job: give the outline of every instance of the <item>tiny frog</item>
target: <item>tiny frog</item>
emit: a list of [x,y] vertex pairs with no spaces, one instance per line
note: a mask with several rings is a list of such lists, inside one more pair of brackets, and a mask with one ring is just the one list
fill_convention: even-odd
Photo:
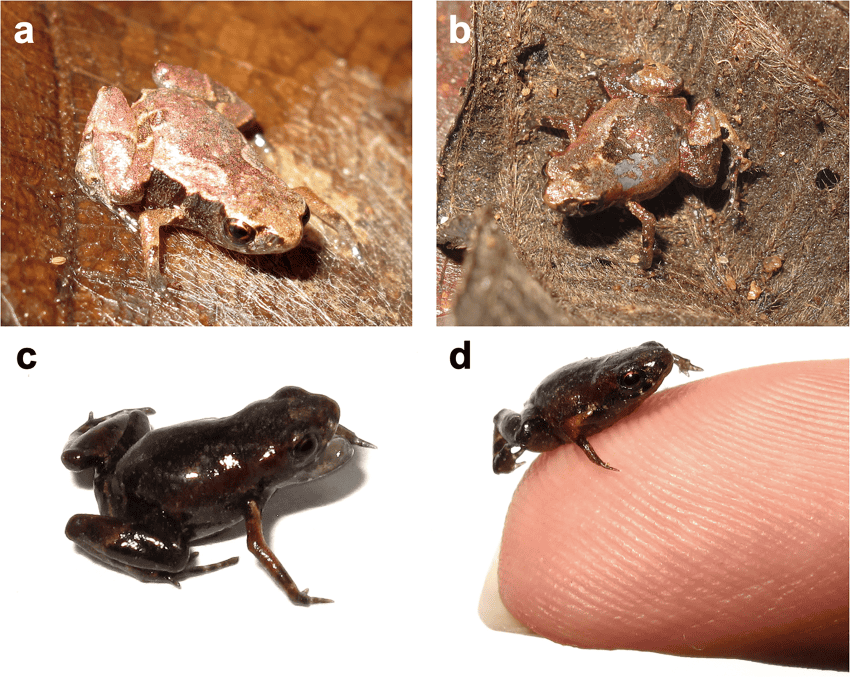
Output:
[[655,196],[680,175],[697,187],[707,188],[716,182],[724,142],[730,149],[732,157],[729,181],[731,206],[737,208],[737,174],[751,165],[744,156],[749,146],[740,139],[725,115],[709,100],[702,100],[689,112],[686,100],[678,95],[683,87],[682,78],[664,65],[653,63],[630,63],[586,76],[599,78],[610,100],[590,116],[580,128],[577,121],[563,117],[544,118],[543,126],[567,131],[571,142],[565,151],[552,157],[543,168],[548,181],[544,194],[546,206],[570,216],[589,216],[613,206],[626,207],[642,224],[641,268],[650,269],[653,263],[656,218],[639,203]]
[[565,366],[545,378],[532,393],[521,414],[504,408],[494,417],[493,470],[498,474],[511,472],[521,465],[515,461],[525,451],[546,452],[572,442],[581,447],[592,462],[609,470],[617,470],[599,458],[586,438],[607,428],[631,413],[657,389],[675,364],[683,374],[703,370],[686,359],[672,353],[658,342],[647,342],[637,347],[623,350],[603,357],[585,359]]
[[[151,75],[158,88],[142,90],[141,98],[131,106],[120,89],[111,85],[100,89],[86,124],[76,166],[76,178],[86,193],[118,215],[132,229],[140,228],[145,269],[150,285],[156,292],[164,292],[168,284],[160,272],[160,227],[176,225],[201,233],[210,241],[227,249],[252,255],[284,253],[301,244],[311,214],[310,206],[329,216],[335,226],[344,220],[307,188],[291,189],[269,169],[239,130],[254,124],[254,111],[231,90],[192,68],[157,63]],[[314,238],[322,239],[320,230]]]
[[75,472],[94,468],[94,488],[101,515],[77,514],[68,521],[65,534],[88,554],[143,581],[166,581],[178,586],[181,579],[236,564],[236,557],[211,565],[190,567],[192,542],[245,520],[249,549],[295,604],[308,605],[332,600],[310,596],[299,589],[265,541],[261,521],[262,509],[275,490],[285,485],[307,482],[326,476],[353,458],[354,446],[375,448],[339,424],[340,408],[331,398],[286,386],[268,398],[253,403],[230,417],[198,420],[152,430],[148,418],[153,408],[127,409],[96,419],[90,413],[89,420],[72,433],[62,453],[63,465]]

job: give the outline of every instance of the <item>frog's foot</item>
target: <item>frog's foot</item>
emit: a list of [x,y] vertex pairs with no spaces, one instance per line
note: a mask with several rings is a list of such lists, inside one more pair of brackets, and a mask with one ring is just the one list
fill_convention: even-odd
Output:
[[[510,444],[496,431],[494,434],[493,457],[492,466],[495,474],[506,474],[512,472],[525,463],[524,461],[519,463],[515,462],[525,452],[525,447]],[[511,451],[514,448],[518,448],[516,452]]]
[[586,438],[582,437],[578,437],[575,441],[585,452],[587,456],[594,464],[611,471],[618,471],[618,469],[611,466],[604,462],[596,453]]
[[674,354],[672,355],[674,363],[678,368],[680,372],[685,374],[689,376],[689,372],[694,371],[703,371],[703,369],[697,366],[692,364],[689,360],[680,356]]
[[526,450],[522,447],[516,452],[511,452],[509,448],[505,448],[493,456],[493,471],[497,474],[506,474],[512,472],[521,466],[526,462],[516,462],[517,458]]
[[148,270],[147,278],[148,284],[157,296],[162,300],[169,301],[175,299],[172,290],[179,290],[179,285],[157,271]]
[[[208,573],[234,565],[238,563],[239,557],[232,557],[223,561],[206,565],[197,565],[189,567],[178,573],[172,574],[168,577],[171,582],[180,587],[178,581],[191,577]],[[197,552],[192,552],[191,560],[197,556]]]
[[333,600],[325,598],[314,597],[308,596],[309,588],[305,588],[304,590],[299,592],[298,596],[294,599],[292,599],[292,602],[298,605],[305,606],[309,606],[313,604],[326,603],[333,603]]
[[139,408],[131,408],[119,410],[108,415],[97,418],[93,418],[93,412],[89,412],[87,421],[72,433],[72,439],[80,435],[108,420],[115,418],[121,417],[125,414],[129,414],[132,412],[137,411],[147,415],[156,414],[155,410],[148,407],[143,407]]
[[[204,574],[234,565],[238,562],[239,557],[232,557],[224,561],[212,564],[188,567],[180,572],[170,572],[145,569],[113,563],[115,567],[125,571],[142,582],[155,582],[170,583],[178,589],[182,588],[179,582],[191,577]],[[190,562],[197,557],[197,552],[193,551],[190,556]]]

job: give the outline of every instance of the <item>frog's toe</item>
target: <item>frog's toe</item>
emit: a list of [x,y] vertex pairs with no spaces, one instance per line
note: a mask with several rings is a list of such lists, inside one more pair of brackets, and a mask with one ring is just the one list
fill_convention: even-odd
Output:
[[524,461],[517,463],[517,459],[526,449],[521,447],[517,452],[511,452],[509,448],[505,447],[493,456],[493,470],[495,474],[506,474],[512,472],[525,463]]
[[308,596],[309,588],[305,588],[296,598],[291,601],[296,604],[305,606],[309,606],[313,604],[328,603],[333,603],[333,600],[325,598],[314,597]]

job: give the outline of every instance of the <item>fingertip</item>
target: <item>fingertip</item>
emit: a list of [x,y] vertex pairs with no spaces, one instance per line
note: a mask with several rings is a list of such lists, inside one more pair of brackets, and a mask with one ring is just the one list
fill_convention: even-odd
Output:
[[478,610],[479,617],[486,626],[492,630],[517,634],[536,635],[532,631],[515,618],[508,610],[501,598],[499,591],[498,575],[499,561],[499,552],[497,551],[486,576],[479,601]]

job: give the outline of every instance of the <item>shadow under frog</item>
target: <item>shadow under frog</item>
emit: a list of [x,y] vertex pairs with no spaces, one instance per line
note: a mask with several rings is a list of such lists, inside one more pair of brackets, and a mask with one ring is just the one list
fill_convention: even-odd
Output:
[[101,515],[74,515],[68,522],[65,534],[89,555],[144,581],[168,581],[179,587],[179,580],[235,564],[238,557],[207,566],[191,566],[191,544],[245,521],[249,548],[295,604],[308,605],[332,600],[307,596],[307,590],[300,591],[264,540],[261,515],[275,491],[283,486],[310,482],[332,473],[353,459],[355,446],[373,447],[339,424],[339,407],[332,399],[289,386],[227,418],[198,420],[152,431],[148,417],[152,408],[127,409],[96,419],[92,417],[71,435],[62,455],[64,465],[75,472],[94,468],[94,488]]

